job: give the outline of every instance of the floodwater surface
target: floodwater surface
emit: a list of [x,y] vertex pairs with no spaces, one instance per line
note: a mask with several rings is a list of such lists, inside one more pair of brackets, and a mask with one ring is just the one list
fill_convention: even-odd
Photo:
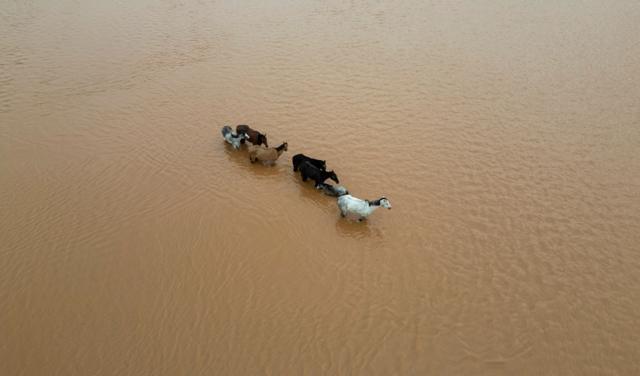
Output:
[[[186,0],[86,1],[2,0],[0,8],[0,375],[172,375],[341,374],[632,375],[640,372],[640,3],[633,1],[530,2],[520,1],[253,1],[233,2]],[[322,195],[292,172],[290,157],[299,152],[325,160],[354,196],[369,199],[389,197],[393,210],[378,209],[364,224],[340,218],[335,198]],[[246,123],[266,133],[272,147],[286,140],[290,148],[273,167],[249,164],[246,148],[237,152],[221,140],[220,127]]]

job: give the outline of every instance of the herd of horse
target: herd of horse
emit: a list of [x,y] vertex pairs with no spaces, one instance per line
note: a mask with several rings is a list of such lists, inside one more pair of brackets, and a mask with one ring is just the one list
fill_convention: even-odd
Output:
[[[355,215],[359,221],[363,221],[377,209],[381,207],[391,210],[391,204],[385,196],[375,200],[365,200],[352,196],[346,188],[339,185],[339,180],[337,175],[333,170],[327,171],[326,166],[326,161],[312,158],[303,154],[295,154],[292,159],[294,173],[299,171],[303,181],[314,180],[315,188],[330,196],[337,197],[337,203],[342,217],[349,215]],[[276,147],[269,147],[266,135],[246,125],[238,125],[234,132],[231,126],[225,125],[221,131],[223,138],[237,150],[244,144],[249,143],[247,147],[249,154],[249,159],[251,163],[261,162],[263,164],[273,165],[288,148],[287,141]],[[325,183],[327,179],[333,180],[337,185]]]

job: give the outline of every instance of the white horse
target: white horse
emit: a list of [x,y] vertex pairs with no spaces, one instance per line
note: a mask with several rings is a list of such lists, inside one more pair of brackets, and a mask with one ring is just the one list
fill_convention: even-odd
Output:
[[391,209],[392,207],[388,199],[384,197],[372,201],[359,199],[349,194],[341,196],[336,201],[341,212],[341,216],[344,217],[349,213],[353,213],[359,215],[359,221],[363,221],[373,212],[380,207]]
[[239,149],[242,140],[249,138],[246,133],[240,132],[238,134],[234,134],[230,126],[226,125],[227,126],[222,127],[221,132],[225,140],[235,148],[233,149]]

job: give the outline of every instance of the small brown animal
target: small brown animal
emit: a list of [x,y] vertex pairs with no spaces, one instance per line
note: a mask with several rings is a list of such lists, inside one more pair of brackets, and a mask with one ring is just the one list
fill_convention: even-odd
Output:
[[[247,125],[238,125],[236,128],[236,133],[239,134],[244,133],[248,136],[248,140],[251,144],[255,145],[259,145],[264,144],[265,147],[268,147],[267,139],[266,134],[263,134],[258,131],[253,129]],[[244,143],[244,140],[241,141]]]
[[258,161],[265,163],[273,164],[280,156],[283,152],[288,150],[288,143],[284,141],[281,145],[275,148],[267,148],[257,145],[253,145],[249,146],[249,158],[252,164]]

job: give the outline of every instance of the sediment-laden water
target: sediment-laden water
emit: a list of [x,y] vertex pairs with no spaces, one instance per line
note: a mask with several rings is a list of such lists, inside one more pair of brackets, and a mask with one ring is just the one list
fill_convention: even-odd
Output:
[[[260,1],[228,2],[188,0],[84,1],[4,0],[0,10],[0,375],[166,375],[347,374],[628,375],[640,373],[640,44],[640,5],[636,2],[405,1]],[[292,171],[290,157],[300,152],[325,160],[354,196],[370,199],[388,196],[394,210],[378,210],[364,224],[341,219],[334,198],[322,195]],[[289,149],[273,168],[249,163],[246,150],[235,151],[221,139],[220,127],[246,123],[266,133],[273,147],[287,140]]]

